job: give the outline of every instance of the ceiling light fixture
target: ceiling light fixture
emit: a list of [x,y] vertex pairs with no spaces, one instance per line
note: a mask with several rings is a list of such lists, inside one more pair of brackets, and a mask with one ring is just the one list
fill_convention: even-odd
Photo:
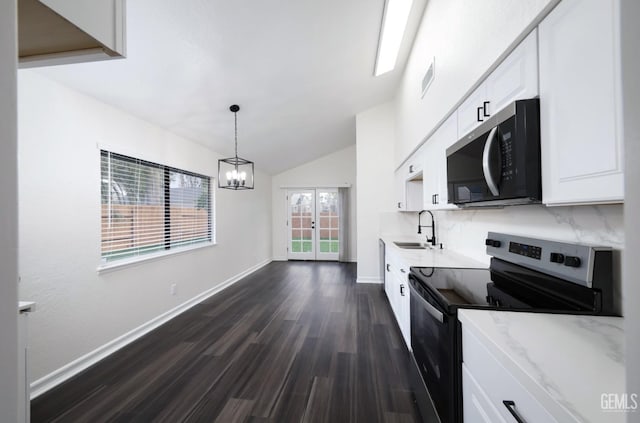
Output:
[[228,109],[234,113],[235,131],[235,157],[218,160],[218,188],[237,190],[254,189],[254,163],[248,160],[238,157],[237,138],[237,113],[241,108],[237,105],[233,105]]
[[385,5],[383,19],[379,38],[376,62],[374,72],[374,76],[378,76],[393,70],[395,66],[406,27],[413,0],[386,0]]

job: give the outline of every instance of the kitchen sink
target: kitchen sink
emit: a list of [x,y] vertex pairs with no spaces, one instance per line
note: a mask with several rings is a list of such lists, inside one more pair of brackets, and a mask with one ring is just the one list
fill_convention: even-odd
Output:
[[400,248],[405,249],[426,249],[431,247],[428,244],[419,242],[394,242],[395,245]]

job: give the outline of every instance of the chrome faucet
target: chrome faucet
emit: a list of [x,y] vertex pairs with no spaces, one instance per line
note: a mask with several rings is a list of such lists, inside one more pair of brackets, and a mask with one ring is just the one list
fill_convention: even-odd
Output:
[[[432,246],[436,246],[435,226],[435,222],[434,217],[431,211],[427,210],[423,210],[419,212],[418,217],[418,234],[422,234],[422,228],[425,227],[431,227],[432,231],[431,238],[427,237],[426,241],[432,245]],[[421,225],[421,216],[424,212],[428,212],[431,216],[431,225]]]

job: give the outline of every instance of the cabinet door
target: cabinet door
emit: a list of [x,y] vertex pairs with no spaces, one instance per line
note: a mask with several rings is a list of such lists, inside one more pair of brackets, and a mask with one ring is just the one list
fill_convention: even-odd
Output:
[[384,283],[385,293],[391,305],[392,288],[393,284],[392,282],[393,276],[391,272],[391,264],[388,252],[385,256],[385,279]]
[[399,314],[398,318],[401,331],[406,344],[409,351],[411,351],[410,328],[410,293],[408,285],[408,277],[404,276],[402,280],[399,281],[398,302],[399,300]]
[[424,197],[425,209],[433,210],[444,209],[451,209],[458,208],[454,205],[448,204],[447,175],[446,149],[451,145],[456,142],[458,137],[457,114],[454,113],[442,124],[429,140],[427,144],[424,184]]
[[123,0],[94,0],[90,1],[72,0],[39,0],[44,4],[104,45],[115,53],[121,55],[125,55],[125,32],[124,20],[125,6]]
[[396,211],[406,211],[406,184],[404,172],[404,168],[401,168],[395,171],[394,177],[394,181],[395,201],[393,207]]
[[539,26],[540,70],[541,144],[543,194],[543,202],[549,205],[622,202],[624,193],[623,176],[623,143],[619,116],[621,112],[618,25],[619,17],[618,2],[595,0],[564,0],[551,12]]
[[489,102],[487,106],[488,113],[492,115],[501,110],[515,100],[538,97],[538,62],[537,39],[537,30],[534,29],[509,55],[491,74],[486,80],[487,98]]
[[481,124],[487,117],[484,112],[484,110],[478,110],[478,108],[483,108],[484,102],[488,100],[486,83],[483,83],[460,105],[457,112],[458,120],[458,134],[459,138],[467,134]]

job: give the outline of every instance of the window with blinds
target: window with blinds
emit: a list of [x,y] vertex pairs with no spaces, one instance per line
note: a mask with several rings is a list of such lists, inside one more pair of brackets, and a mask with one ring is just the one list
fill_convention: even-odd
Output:
[[103,263],[205,242],[212,241],[211,197],[209,177],[102,150],[101,155],[101,251]]

